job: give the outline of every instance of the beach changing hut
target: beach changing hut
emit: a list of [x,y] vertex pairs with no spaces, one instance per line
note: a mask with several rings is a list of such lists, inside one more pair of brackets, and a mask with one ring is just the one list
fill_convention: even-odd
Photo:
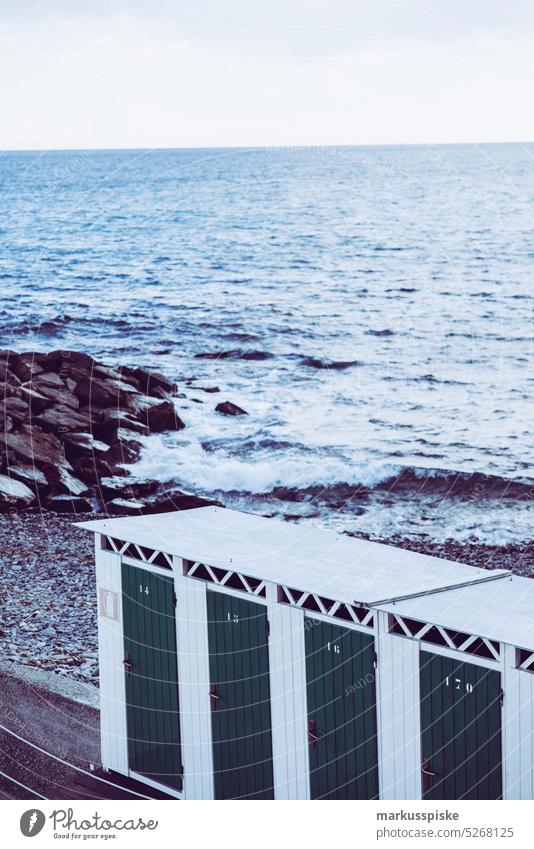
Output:
[[485,570],[343,535],[305,522],[298,525],[212,506],[180,512],[83,522],[79,526],[95,533],[99,642],[102,765],[183,799],[534,799],[534,582],[501,570]]

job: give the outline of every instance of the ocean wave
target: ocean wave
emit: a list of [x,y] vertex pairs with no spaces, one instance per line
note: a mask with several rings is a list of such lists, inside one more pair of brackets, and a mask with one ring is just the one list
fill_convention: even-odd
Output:
[[269,352],[256,350],[246,351],[237,349],[233,350],[208,352],[201,352],[194,355],[196,359],[220,360],[219,359],[225,360],[227,359],[234,360],[246,360],[261,361],[273,358],[273,354]]
[[360,464],[350,463],[346,458],[311,454],[305,455],[296,451],[282,451],[254,459],[241,457],[197,443],[179,445],[163,436],[154,435],[145,439],[143,451],[139,462],[125,467],[135,481],[158,480],[165,482],[174,482],[205,493],[237,493],[253,495],[273,494],[288,501],[312,499],[327,500],[331,506],[340,506],[355,495],[373,491],[395,494],[430,494],[476,500],[510,498],[521,500],[532,498],[534,490],[534,480],[510,480],[499,476],[438,468],[408,467],[390,463]]
[[301,360],[301,364],[311,368],[323,370],[343,370],[361,365],[359,361],[355,360],[347,361],[335,361],[323,360],[312,357],[306,357]]

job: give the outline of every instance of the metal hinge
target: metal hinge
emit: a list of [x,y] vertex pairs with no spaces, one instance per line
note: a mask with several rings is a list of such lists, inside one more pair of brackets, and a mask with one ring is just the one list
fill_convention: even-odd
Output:
[[378,663],[378,657],[376,652],[373,652],[373,665],[376,670]]
[[266,637],[269,638],[270,634],[270,623],[268,619],[266,619],[265,622],[265,627]]
[[501,687],[499,694],[499,699],[501,707],[503,707],[504,703],[504,692],[502,688]]
[[177,606],[177,597],[175,592],[173,590],[172,599],[172,603],[174,608],[178,607]]

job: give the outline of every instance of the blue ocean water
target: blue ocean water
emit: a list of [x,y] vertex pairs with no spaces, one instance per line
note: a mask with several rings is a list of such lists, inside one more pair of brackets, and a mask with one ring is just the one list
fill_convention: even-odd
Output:
[[[246,509],[311,520],[377,536],[395,535],[481,541],[503,545],[532,537],[531,502],[532,277],[534,266],[534,145],[325,148],[3,153],[0,157],[0,225],[1,345],[19,350],[78,348],[108,361],[145,364],[190,383],[179,407],[187,429],[176,434],[148,439],[142,461],[130,471],[138,478],[157,477],[183,489],[213,494]],[[230,420],[214,412],[215,403],[229,398],[250,413]],[[217,384],[222,393],[209,395],[201,387]]]

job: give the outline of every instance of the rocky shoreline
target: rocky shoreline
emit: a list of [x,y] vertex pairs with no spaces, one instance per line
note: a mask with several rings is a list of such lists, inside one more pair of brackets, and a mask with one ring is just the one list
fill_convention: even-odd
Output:
[[[73,526],[74,514],[83,513],[87,518],[182,509],[214,503],[193,493],[171,492],[157,481],[131,485],[124,464],[134,463],[141,454],[143,437],[167,430],[180,430],[186,426],[176,412],[175,400],[188,397],[175,383],[160,373],[132,367],[113,368],[77,351],[54,351],[47,353],[0,351],[0,388],[4,401],[0,416],[3,437],[0,453],[0,653],[4,660],[64,674],[75,680],[98,683],[96,603],[93,536]],[[534,575],[534,552],[527,546],[496,547],[473,544],[420,542],[399,537],[380,541],[488,569],[504,568],[529,577]],[[240,416],[247,412],[226,399],[214,408],[219,415]],[[220,392],[217,386],[207,386],[205,393]]]
[[[94,568],[94,544],[92,535],[73,526],[71,516],[31,509],[12,515],[0,514],[0,639],[2,659],[64,674],[74,679],[96,684],[98,680],[96,599]],[[505,568],[527,576],[534,575],[534,551],[526,546],[504,548],[476,545],[464,545],[453,542],[438,544],[395,538],[384,542],[485,568]]]
[[[57,512],[77,513],[104,512],[127,514],[186,508],[212,502],[190,493],[173,492],[171,496],[156,480],[130,486],[124,464],[134,463],[140,457],[143,437],[164,431],[184,429],[185,425],[176,412],[174,400],[187,397],[173,381],[158,372],[125,366],[111,367],[81,352],[63,351],[18,353],[4,349],[0,354],[0,392],[4,401],[0,411],[0,425],[3,435],[0,451],[0,511],[14,511],[36,506]],[[214,408],[221,415],[246,415],[245,411],[229,401],[223,401]],[[218,387],[206,387],[204,392],[219,392]]]

